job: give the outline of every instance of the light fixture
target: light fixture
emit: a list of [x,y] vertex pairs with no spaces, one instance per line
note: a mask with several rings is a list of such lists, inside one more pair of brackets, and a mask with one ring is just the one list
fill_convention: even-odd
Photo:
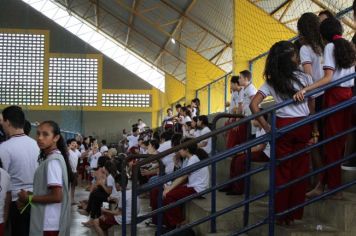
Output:
[[171,38],[171,42],[174,44],[176,44],[176,42],[174,38]]

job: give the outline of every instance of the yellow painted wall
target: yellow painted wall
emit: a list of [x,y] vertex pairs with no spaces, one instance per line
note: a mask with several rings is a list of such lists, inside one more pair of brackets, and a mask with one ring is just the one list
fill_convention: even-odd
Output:
[[[185,89],[186,93],[186,103],[189,104],[192,99],[195,98],[195,94],[196,90],[213,81],[223,76],[225,72],[215,65],[197,53],[192,50],[188,48],[187,50],[186,63],[186,85]],[[205,101],[201,101],[202,105]]]
[[172,104],[176,102],[182,98],[183,97],[185,97],[185,86],[183,83],[172,76],[168,74],[165,74],[165,92],[168,104]]
[[[269,50],[274,43],[281,40],[286,40],[295,36],[295,32],[294,32],[282,24],[263,10],[246,0],[234,0],[234,26],[233,33],[234,31],[233,44],[233,70],[236,75],[240,71],[248,68],[248,61],[257,56]],[[254,78],[254,84],[257,86],[262,83],[259,75],[260,71],[256,72],[257,78]]]

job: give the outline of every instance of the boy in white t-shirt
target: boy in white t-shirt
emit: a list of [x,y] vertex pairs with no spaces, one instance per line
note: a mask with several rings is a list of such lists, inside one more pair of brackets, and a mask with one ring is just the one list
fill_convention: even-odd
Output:
[[[107,230],[111,227],[115,225],[122,225],[122,201],[121,199],[122,195],[121,191],[122,187],[120,186],[121,182],[121,174],[115,176],[115,187],[116,191],[107,199],[110,201],[116,201],[117,205],[115,209],[111,209],[101,208],[102,214],[99,218],[94,220],[94,228],[96,232],[99,236],[103,236],[107,234]],[[126,224],[131,224],[131,219],[132,191],[127,189],[126,192]],[[140,208],[140,204],[138,200],[137,213],[138,215]],[[125,178],[125,184],[124,188],[128,187],[127,186],[127,178]]]
[[78,179],[77,170],[78,163],[80,156],[81,158],[81,154],[78,150],[77,147],[77,143],[75,139],[68,139],[67,142],[69,158],[69,162],[72,170],[73,175],[73,179],[71,185],[71,199],[72,205],[76,204],[74,201],[75,188],[77,185],[77,177]]
[[128,152],[130,152],[130,149],[134,147],[138,147],[139,132],[140,132],[138,127],[133,127],[132,131],[132,135],[130,135],[127,137],[128,143]]
[[5,226],[7,222],[9,213],[9,209],[11,202],[11,191],[10,186],[11,188],[10,175],[3,169],[2,168],[2,164],[0,159],[0,189],[1,187],[0,196],[0,235],[4,235]]

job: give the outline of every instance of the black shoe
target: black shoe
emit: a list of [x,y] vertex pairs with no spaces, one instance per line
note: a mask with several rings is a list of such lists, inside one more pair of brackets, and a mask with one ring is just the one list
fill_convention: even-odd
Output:
[[232,190],[228,187],[226,187],[221,189],[217,190],[220,192],[228,192]]
[[240,193],[233,191],[230,191],[226,192],[226,195],[231,195],[229,196],[237,195],[241,195],[244,193]]

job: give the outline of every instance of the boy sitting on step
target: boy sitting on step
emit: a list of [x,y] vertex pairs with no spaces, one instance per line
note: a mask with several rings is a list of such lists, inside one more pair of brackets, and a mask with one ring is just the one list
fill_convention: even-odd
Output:
[[[115,175],[115,186],[117,193],[112,195],[107,199],[110,201],[114,201],[118,204],[112,209],[101,208],[102,214],[99,218],[95,219],[93,224],[96,232],[98,236],[103,236],[107,235],[108,229],[115,225],[122,225],[122,202],[121,198],[122,196],[121,189],[127,187],[127,178],[125,178],[126,182],[125,181],[125,186],[120,186],[121,182],[121,174]],[[131,190],[126,189],[126,224],[131,224],[131,209],[132,197],[131,199],[132,194]],[[140,208],[138,201],[138,212]]]
[[[243,152],[244,153],[239,153],[232,159],[230,167],[230,179],[234,178],[241,175],[245,173],[245,162],[247,157],[247,153]],[[268,142],[264,143],[258,145],[251,148],[251,161],[256,162],[268,162],[270,157],[270,146]],[[244,193],[244,179],[234,182],[227,187],[220,190],[222,192],[227,192],[226,195],[239,195]],[[257,120],[252,120],[252,124],[256,129],[256,138],[267,133],[265,131]],[[267,113],[264,118],[267,120]]]

